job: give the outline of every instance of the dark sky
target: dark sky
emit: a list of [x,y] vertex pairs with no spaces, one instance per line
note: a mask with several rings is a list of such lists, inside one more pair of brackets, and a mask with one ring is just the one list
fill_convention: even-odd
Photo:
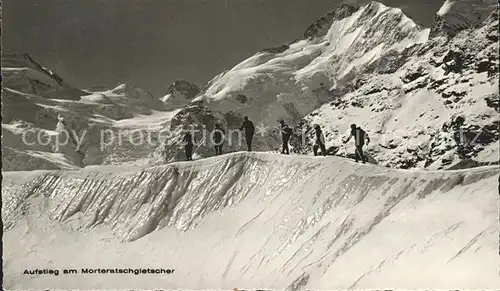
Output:
[[[112,87],[121,83],[129,83],[149,91],[156,96],[162,96],[170,84],[177,79],[183,79],[201,86],[223,70],[228,69],[263,48],[277,46],[299,37],[312,22],[344,1],[338,0],[214,0],[3,0],[3,52],[8,53],[29,53],[36,61],[53,70],[64,79],[81,88],[96,86]],[[444,1],[436,0],[382,0],[385,4],[402,9],[419,24],[429,26],[435,13]]]

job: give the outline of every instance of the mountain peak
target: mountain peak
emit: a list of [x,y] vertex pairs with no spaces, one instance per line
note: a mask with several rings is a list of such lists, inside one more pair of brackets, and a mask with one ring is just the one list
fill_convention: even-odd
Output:
[[56,74],[52,71],[44,67],[35,61],[29,54],[25,53],[14,53],[10,54],[4,54],[2,57],[2,67],[17,68],[30,68],[39,71],[48,75],[56,81],[59,85],[63,86],[63,80]]
[[[302,37],[298,38],[295,42],[305,39],[310,40],[326,35],[328,31],[336,21],[340,21],[351,16],[358,11],[362,10],[360,17],[362,19],[369,19],[377,16],[384,12],[395,15],[399,19],[402,17],[406,17],[401,9],[389,7],[378,1],[372,1],[367,4],[362,6],[355,3],[345,3],[340,5],[325,15],[318,19],[307,28]],[[280,52],[285,49],[285,47],[275,48]]]
[[150,93],[140,88],[133,85],[126,83],[124,83],[119,85],[110,91],[115,94],[122,94],[126,96],[137,98],[144,96],[152,97]]
[[175,80],[172,85],[170,85],[164,97],[160,98],[165,104],[175,107],[180,107],[184,106],[201,92],[200,88],[196,85],[184,80]]
[[129,84],[123,83],[124,84],[120,84],[114,88],[110,90],[112,92],[118,94],[124,94],[127,92],[128,92],[132,91],[136,89],[135,87]]
[[[33,63],[38,65],[32,58],[28,53],[12,53],[8,54],[3,54],[2,57],[2,61],[3,63],[6,62],[8,63],[10,61],[17,61],[28,62]],[[11,66],[9,67],[13,67],[15,66]]]
[[479,25],[497,8],[496,1],[488,0],[446,0],[438,11],[435,16],[434,22],[432,26],[430,35],[433,36],[443,35],[449,37],[453,37],[462,30],[475,28]]
[[367,4],[368,7],[372,7],[377,9],[382,8],[386,8],[387,6],[386,7],[383,3],[376,1],[372,1]]
[[345,4],[345,3],[338,6],[337,7],[318,19],[309,26],[304,33],[303,36],[296,40],[297,41],[304,39],[313,39],[319,36],[326,34],[326,33],[333,22],[346,18],[350,16],[355,12],[359,10],[360,6],[349,4]]
[[57,98],[77,100],[86,93],[79,89],[70,85],[54,72],[44,67],[38,63],[27,53],[2,54],[2,74],[5,84],[12,89],[24,92],[29,92],[47,98]]
[[184,80],[175,80],[172,85],[171,84],[167,90],[167,94],[178,93],[182,93],[187,99],[191,99],[198,95],[201,91],[198,86]]

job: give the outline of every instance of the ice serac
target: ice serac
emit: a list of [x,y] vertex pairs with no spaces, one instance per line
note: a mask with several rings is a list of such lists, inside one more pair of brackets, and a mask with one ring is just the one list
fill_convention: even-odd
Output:
[[431,32],[431,36],[440,35],[440,34],[452,37],[462,30],[477,28],[490,14],[497,7],[498,2],[494,0],[446,0],[441,8],[436,14]]
[[[500,285],[498,274],[498,167],[487,167],[458,171],[406,171],[359,164],[340,158],[295,157],[258,153],[235,153],[188,163],[175,163],[155,168],[93,167],[77,171],[9,172],[3,174],[4,282],[8,289],[51,288],[88,288],[115,289],[124,288],[221,289],[286,289],[376,289],[380,288],[405,289],[493,289]],[[27,266],[52,266],[60,268],[175,268],[175,275],[147,276],[116,275],[26,276],[19,271]]]

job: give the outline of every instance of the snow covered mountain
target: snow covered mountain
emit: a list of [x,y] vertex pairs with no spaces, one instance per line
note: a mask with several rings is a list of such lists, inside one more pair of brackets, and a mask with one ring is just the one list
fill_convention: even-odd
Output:
[[[498,14],[494,13],[485,22],[481,28],[471,31],[463,31],[449,41],[442,38],[434,38],[422,45],[413,46],[396,58],[391,55],[384,55],[376,63],[377,74],[363,75],[356,89],[324,105],[306,117],[307,124],[315,123],[324,126],[329,136],[329,144],[338,148],[337,154],[347,156],[349,150],[343,146],[342,140],[350,123],[356,123],[368,129],[375,141],[370,148],[371,154],[383,164],[392,167],[406,168],[419,167],[441,168],[455,164],[462,160],[472,158],[482,162],[498,162],[498,141],[500,137],[499,129],[498,82],[498,38],[497,34]],[[461,146],[470,142],[471,146]]]
[[453,37],[463,30],[470,29],[474,29],[481,25],[488,16],[490,15],[492,10],[496,9],[498,2],[494,0],[447,0],[436,14],[434,23],[432,29],[431,34],[434,35],[442,34]]
[[181,108],[188,104],[191,101],[199,94],[201,90],[195,85],[183,80],[177,80],[168,88],[167,93],[164,97],[160,98],[164,103],[167,107],[172,109]]
[[[149,128],[170,120],[174,112],[167,112],[163,102],[141,89],[123,84],[111,90],[93,92],[77,89],[49,70],[44,68],[27,55],[4,55],[2,61],[3,90],[2,95],[2,153],[3,170],[74,169],[87,165],[116,163],[134,161],[146,158],[153,152],[157,145],[143,144],[135,147],[130,141],[130,135],[139,131],[146,132]],[[122,137],[122,143],[113,142],[110,146],[102,147],[103,134],[105,139]],[[64,130],[68,132],[68,136],[64,135]]]
[[[96,166],[77,171],[14,172],[4,173],[2,187],[4,237],[3,272],[5,289],[115,289],[230,290],[235,287],[241,289],[311,290],[382,289],[406,290],[431,289],[443,290],[470,289],[492,290],[500,285],[498,273],[498,168],[494,166],[456,171],[406,171],[359,164],[337,157],[319,158],[303,156],[287,156],[262,153],[237,153],[191,162],[180,162],[153,168]],[[140,276],[116,274],[24,275],[21,270],[30,268],[89,269],[167,268],[175,270],[173,274],[145,274]]]
[[377,2],[372,3],[359,9],[346,5],[341,6],[306,31],[305,37],[287,46],[286,50],[279,52],[262,51],[237,65],[223,75],[214,80],[202,96],[194,99],[214,111],[226,112],[231,111],[237,114],[246,114],[256,120],[269,124],[281,118],[296,122],[310,112],[331,99],[329,91],[333,85],[331,81],[345,82],[361,68],[366,66],[388,51],[400,51],[409,46],[427,40],[427,31],[422,31],[398,9],[389,8]]
[[[346,157],[351,155],[352,145],[343,146],[342,139],[352,122],[363,126],[373,138],[369,153],[383,165],[399,168],[455,168],[459,162],[486,163],[498,161],[498,38],[497,33],[498,15],[490,4],[454,1],[446,1],[436,16],[443,21],[429,29],[421,28],[399,10],[376,2],[360,7],[343,4],[311,24],[302,35],[292,42],[275,48],[264,49],[214,78],[202,89],[186,81],[176,81],[168,89],[165,96],[159,99],[140,89],[127,85],[121,85],[111,90],[80,90],[66,83],[58,76],[35,62],[28,55],[6,55],[3,59],[2,73],[4,81],[3,104],[4,119],[2,126],[7,154],[4,158],[6,169],[71,168],[87,165],[117,163],[148,159],[154,163],[183,159],[183,150],[180,144],[181,130],[190,125],[211,131],[215,122],[220,122],[229,130],[239,128],[244,116],[248,116],[259,126],[266,129],[265,134],[255,136],[254,149],[262,151],[276,151],[281,141],[275,129],[277,119],[282,119],[296,128],[297,136],[290,141],[294,152],[311,153],[310,137],[313,122],[323,126],[330,153]],[[61,155],[45,146],[28,147],[21,145],[20,134],[32,129],[54,137],[59,115],[63,115],[69,126],[80,135],[87,130],[86,143]],[[168,129],[173,135],[164,143],[133,148],[130,131],[125,138],[126,146],[111,144],[105,150],[97,149],[101,132],[110,129],[114,132],[125,129],[142,131],[138,135],[149,134],[151,128]],[[453,15],[467,15],[465,7],[470,4],[481,16],[479,22],[465,30],[453,29],[454,33],[448,33]],[[197,148],[194,156],[205,157],[213,155],[213,148],[208,144]],[[457,136],[457,126],[466,130],[458,134],[476,142],[473,146],[463,146]],[[226,151],[243,150],[245,142],[227,147]],[[297,135],[305,131],[306,139]]]
[[[191,125],[212,130],[214,122],[220,122],[228,129],[238,128],[246,114],[259,125],[274,126],[277,120],[282,119],[309,135],[312,123],[321,124],[325,129],[330,151],[346,157],[352,146],[346,149],[341,140],[352,122],[363,126],[375,139],[369,153],[384,165],[401,168],[420,167],[440,168],[454,166],[460,161],[473,158],[481,162],[498,161],[498,39],[497,34],[498,12],[489,5],[476,7],[486,16],[476,29],[459,32],[451,41],[438,35],[429,39],[430,30],[419,27],[399,9],[391,8],[376,1],[361,8],[343,4],[318,20],[306,30],[305,34],[290,44],[261,51],[211,80],[204,91],[177,114],[171,124],[171,131]],[[472,148],[464,149],[457,144],[454,132],[457,118],[464,119],[469,140],[480,141]],[[267,136],[256,136],[255,148],[264,151],[277,150],[280,141],[273,130]],[[158,153],[168,161],[182,157],[181,149],[174,140]],[[310,143],[295,139],[291,141],[297,151],[310,152]],[[438,14],[444,16],[464,6],[447,2]],[[200,147],[196,150],[201,157],[211,155],[213,151],[210,147]],[[243,146],[234,146],[226,149],[230,151],[244,150]],[[387,137],[397,132],[398,136]]]
[[72,86],[66,82],[56,74],[48,69],[43,67],[32,59],[28,54],[4,54],[2,57],[2,77],[3,83],[7,85],[9,89],[32,94],[51,99],[59,99],[78,100],[80,96],[86,95],[85,92]]

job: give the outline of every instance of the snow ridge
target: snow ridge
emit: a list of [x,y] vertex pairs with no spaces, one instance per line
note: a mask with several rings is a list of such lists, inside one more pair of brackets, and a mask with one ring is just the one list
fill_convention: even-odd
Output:
[[[206,289],[214,288],[227,289],[234,287],[284,289],[298,284],[307,289],[377,288],[383,286],[400,289],[443,288],[493,288],[500,283],[495,271],[497,246],[496,228],[498,222],[496,212],[498,167],[461,171],[422,172],[393,170],[371,165],[359,165],[342,158],[295,157],[260,153],[236,153],[187,163],[181,162],[154,168],[95,167],[73,172],[57,171],[26,173],[6,172],[3,180],[4,262],[5,283],[7,288],[24,289],[34,286],[72,288],[77,284],[82,288],[147,288]],[[49,258],[58,268],[85,267],[90,261],[104,268],[158,266],[176,268],[177,276],[125,276],[116,281],[109,276],[47,276],[33,277],[23,276],[18,270],[23,264],[46,265]],[[61,250],[73,253],[71,257],[56,254]],[[92,242],[86,234],[90,228],[92,233]]]

